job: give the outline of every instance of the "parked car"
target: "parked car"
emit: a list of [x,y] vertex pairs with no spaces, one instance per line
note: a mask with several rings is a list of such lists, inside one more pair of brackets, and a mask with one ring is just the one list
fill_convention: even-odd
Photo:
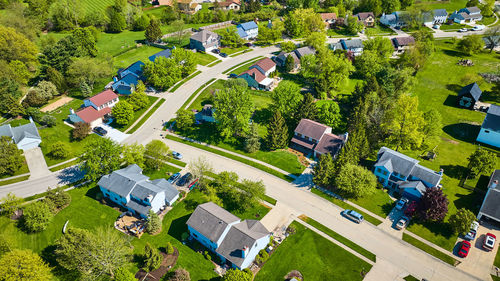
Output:
[[219,55],[224,58],[226,58],[228,55],[225,53],[220,53]]
[[402,210],[406,205],[409,201],[407,198],[403,198],[399,200],[396,204],[396,209],[398,210]]
[[467,257],[468,254],[471,247],[471,246],[470,242],[464,240],[464,241],[461,242],[461,246],[458,252],[458,256],[462,257],[463,258]]
[[102,136],[105,136],[107,134],[107,130],[103,129],[105,128],[99,127],[95,127],[93,130],[93,131]]
[[216,54],[219,54],[220,52],[220,50],[218,49],[213,49],[212,52]]
[[192,177],[193,177],[191,173],[188,172],[177,181],[177,185],[180,186],[184,186],[191,181]]
[[433,24],[433,29],[440,29],[440,25],[436,24],[434,26]]
[[172,184],[182,175],[179,172],[174,174],[166,181]]
[[483,25],[478,25],[476,26],[475,26],[470,30],[475,31],[480,31],[484,29],[486,27]]
[[462,28],[457,31],[459,32],[466,32],[469,30],[466,28]]
[[472,229],[463,237],[467,240],[471,241],[475,239],[477,232],[474,230]]
[[250,47],[254,47],[255,45],[253,43],[247,42],[249,43],[245,43],[245,46]]
[[342,213],[342,215],[350,219],[359,224],[360,223],[364,220],[363,216],[355,211],[353,210],[344,210]]
[[179,160],[183,158],[182,154],[178,153],[180,152],[173,151],[172,154],[175,159]]
[[483,242],[483,249],[489,251],[493,250],[496,240],[496,236],[490,233],[487,233]]
[[396,227],[399,231],[400,230],[406,227],[409,222],[410,219],[408,217],[404,216],[402,216],[398,222],[397,221]]
[[236,78],[239,76],[237,74],[233,73],[232,72],[229,76],[229,78]]

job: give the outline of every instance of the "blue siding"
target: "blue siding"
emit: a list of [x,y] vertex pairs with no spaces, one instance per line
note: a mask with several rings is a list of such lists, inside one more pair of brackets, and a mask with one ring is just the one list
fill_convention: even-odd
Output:
[[211,241],[196,230],[188,225],[188,229],[191,236],[196,240],[206,247],[212,251],[216,251],[214,250],[217,249],[217,245],[216,243]]
[[252,87],[258,89],[259,87],[259,86],[258,82],[254,79],[249,74],[245,73],[238,77],[244,79],[247,83],[249,87]]

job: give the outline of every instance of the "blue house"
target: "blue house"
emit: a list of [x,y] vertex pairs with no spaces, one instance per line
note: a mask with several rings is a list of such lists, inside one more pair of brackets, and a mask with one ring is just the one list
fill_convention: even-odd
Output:
[[123,95],[130,95],[135,89],[135,87],[140,80],[144,80],[142,67],[145,65],[142,61],[138,61],[124,69],[119,69],[117,77],[114,78],[114,82],[111,86],[112,90],[116,92]]
[[377,157],[377,161],[374,166],[374,173],[380,183],[385,187],[398,192],[404,196],[411,200],[419,200],[426,189],[433,187],[439,187],[439,184],[442,178],[442,169],[439,173],[420,165],[418,160],[412,158],[390,149],[386,147],[382,147],[379,151]]
[[499,148],[500,148],[500,106],[494,105],[492,104],[489,108],[478,135],[476,140],[483,143]]
[[142,175],[142,169],[134,163],[126,168],[114,171],[110,174],[104,176],[99,180],[98,184],[104,196],[115,203],[143,218],[147,218],[150,210],[153,210],[156,214],[166,206],[171,206],[179,197],[179,193],[177,189],[164,179],[159,179],[150,181],[148,176]]
[[242,23],[238,25],[237,26],[237,32],[240,37],[247,40],[256,38],[258,35],[258,26],[254,21],[250,21],[248,22]]
[[254,260],[260,250],[265,249],[270,240],[270,233],[258,220],[247,220],[241,221],[238,217],[234,215],[212,202],[208,202],[198,206],[187,221],[187,224],[191,239],[194,239],[209,249],[219,257],[223,263],[228,263],[232,268],[243,269],[249,267]]
[[165,49],[153,55],[148,58],[150,61],[154,62],[157,57],[161,57],[170,58],[172,54],[172,51],[169,49]]

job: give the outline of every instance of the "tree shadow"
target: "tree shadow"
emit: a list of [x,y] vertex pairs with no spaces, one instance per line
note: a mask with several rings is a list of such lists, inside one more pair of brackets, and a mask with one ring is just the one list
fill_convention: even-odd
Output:
[[458,165],[444,165],[439,168],[442,168],[444,170],[444,174],[452,178],[459,179],[459,180],[463,178],[467,173],[468,169],[466,167]]
[[487,102],[496,102],[500,101],[500,91],[483,91],[481,98],[482,101]]
[[469,57],[468,55],[463,53],[459,51],[447,49],[442,49],[443,53],[449,56],[458,57]]
[[479,211],[481,205],[484,198],[484,195],[479,192],[474,192],[474,191],[467,194],[456,194],[457,199],[454,201],[454,205],[455,205],[457,209],[464,208],[468,209],[475,213]]
[[440,235],[446,238],[447,239],[451,238],[454,234],[454,233],[450,225],[450,224],[443,222],[425,222],[419,221],[415,223],[417,223],[428,229],[431,232],[436,235]]
[[454,138],[463,141],[471,143],[474,143],[479,132],[481,127],[482,126],[474,124],[466,123],[456,123],[458,124],[453,124],[443,127],[443,131]]
[[99,201],[103,199],[103,195],[99,187],[97,186],[90,188],[86,193],[85,195],[88,197],[93,199]]
[[394,208],[394,204],[389,203],[385,203],[385,204],[381,206],[383,212],[387,215],[389,215],[393,209]]
[[457,105],[457,95],[448,95],[444,102],[443,101],[443,105],[451,107],[458,108]]
[[449,90],[453,92],[454,92],[458,93],[463,87],[463,86],[456,84],[448,84],[447,83],[446,88]]
[[81,170],[79,166],[74,166],[63,169],[58,175],[59,183],[64,185],[78,181],[82,179],[85,174],[85,172]]
[[181,242],[182,242],[182,234],[188,231],[186,223],[189,218],[192,214],[189,214],[178,218],[174,220],[172,220],[170,227],[168,231],[168,234],[176,239]]
[[50,245],[44,248],[40,254],[41,258],[52,268],[53,275],[57,276],[59,280],[67,280],[71,281],[76,280],[80,280],[81,276],[77,270],[68,270],[59,265],[55,251],[57,247],[56,245]]
[[256,123],[263,124],[267,124],[271,118],[272,117],[272,113],[268,108],[264,108],[262,109],[254,110],[253,119]]
[[480,190],[486,191],[488,188],[488,184],[490,179],[489,177],[485,175],[481,175],[477,182],[476,186],[474,187]]

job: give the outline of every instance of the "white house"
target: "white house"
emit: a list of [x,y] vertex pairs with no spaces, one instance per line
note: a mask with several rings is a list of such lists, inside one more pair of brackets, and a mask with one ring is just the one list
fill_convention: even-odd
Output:
[[111,108],[118,103],[119,99],[117,95],[112,91],[110,90],[106,90],[94,96],[84,100],[84,106],[86,107],[91,106],[95,108],[97,110],[101,110],[107,107]]
[[71,123],[75,123],[82,122],[89,124],[92,129],[103,124],[105,118],[111,114],[111,108],[119,102],[119,98],[113,91],[108,89],[94,96],[84,100],[83,108],[75,112],[71,109],[68,118]]
[[488,110],[476,140],[483,143],[499,148],[500,148],[500,106],[494,105],[492,104]]
[[276,63],[274,62],[269,58],[265,58],[261,60],[260,60],[248,68],[250,69],[255,68],[257,69],[266,76],[268,76],[272,73],[276,71]]
[[10,123],[0,127],[0,136],[6,136],[12,138],[13,142],[17,145],[18,149],[27,150],[38,147],[41,142],[41,138],[38,132],[36,125],[30,117],[30,123],[16,127],[11,127]]
[[156,213],[160,211],[165,206],[171,206],[179,197],[179,192],[175,187],[164,179],[159,179],[150,181],[148,177],[142,174],[142,169],[134,163],[126,168],[114,171],[110,174],[104,176],[99,180],[98,184],[104,196],[117,204],[142,217],[147,219],[150,209]]
[[197,207],[186,223],[191,237],[206,247],[220,258],[223,263],[228,263],[232,268],[244,269],[250,266],[261,249],[265,249],[270,240],[270,233],[259,220],[246,220],[242,221],[236,216],[212,202],[208,202],[197,206]]
[[254,21],[251,21],[243,23],[237,25],[237,32],[239,36],[243,39],[253,39],[257,37],[258,35],[258,26]]
[[449,18],[455,22],[457,23],[464,24],[468,22],[471,23],[482,20],[481,10],[477,7],[473,6],[475,7],[469,7],[463,8],[458,11],[454,11],[450,16]]

